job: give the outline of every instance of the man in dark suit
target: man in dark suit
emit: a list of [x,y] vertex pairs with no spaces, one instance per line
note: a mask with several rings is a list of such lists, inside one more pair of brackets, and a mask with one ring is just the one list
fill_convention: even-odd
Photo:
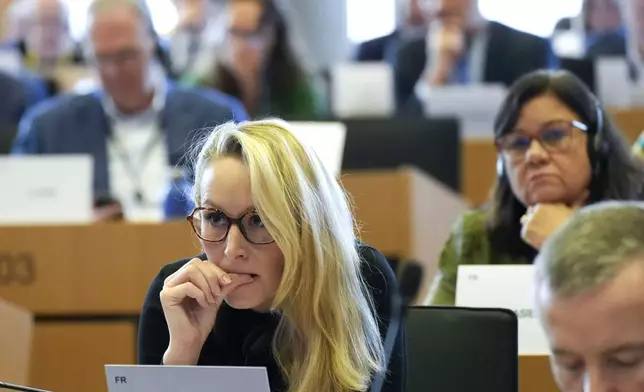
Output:
[[437,86],[451,84],[486,83],[501,83],[508,86],[524,74],[537,69],[548,67],[551,51],[549,42],[542,38],[516,30],[496,22],[487,21],[479,14],[477,0],[435,0],[433,9],[429,10],[432,27],[428,36],[408,42],[399,49],[394,69],[397,86],[396,97],[400,106],[411,105],[419,105],[413,94],[415,86],[422,77],[430,85]]
[[20,119],[28,108],[34,105],[46,97],[46,91],[45,86],[41,79],[26,72],[16,75],[10,74],[6,72],[0,71],[0,90],[4,95],[0,102],[0,154],[5,154],[9,152],[11,145],[16,133]]
[[199,137],[199,130],[231,120],[243,121],[248,117],[241,103],[217,91],[186,88],[170,83],[153,56],[156,43],[150,16],[145,6],[130,0],[94,0],[89,11],[89,38],[87,54],[97,69],[102,88],[88,94],[58,97],[38,105],[25,116],[20,125],[19,134],[13,149],[14,154],[61,154],[80,153],[93,155],[94,161],[94,189],[96,198],[114,197],[125,208],[126,217],[158,220],[171,175],[171,169],[179,163],[195,138]]
[[427,25],[425,17],[420,6],[420,0],[399,0],[398,3],[401,9],[402,23],[392,33],[359,44],[355,56],[355,60],[364,62],[375,61],[383,61],[392,62],[399,46],[403,42],[408,38],[413,37],[418,33],[424,34]]

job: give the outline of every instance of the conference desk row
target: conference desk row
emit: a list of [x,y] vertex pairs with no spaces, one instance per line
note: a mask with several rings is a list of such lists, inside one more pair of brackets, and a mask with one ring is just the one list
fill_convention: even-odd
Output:
[[[105,391],[104,364],[131,364],[136,362],[136,335],[138,314],[149,284],[163,264],[198,254],[201,250],[187,222],[178,221],[164,224],[139,224],[111,223],[82,226],[0,227],[0,299],[19,306],[35,315],[31,351],[16,342],[32,327],[24,319],[21,327],[0,320],[0,379],[29,384],[54,391],[74,392]],[[417,302],[424,303],[441,247],[456,216],[467,208],[466,204],[442,185],[411,167],[387,171],[345,173],[342,178],[343,184],[352,197],[362,239],[393,259],[418,261],[425,267],[425,276]],[[554,392],[545,357],[521,358],[522,392]],[[31,352],[30,366],[27,362],[25,352]],[[382,192],[383,189],[396,189],[398,192]],[[21,357],[24,363],[18,367]]]
[[[174,222],[160,225],[112,224],[57,227],[0,227],[0,298],[28,310],[36,316],[31,351],[16,343],[19,336],[25,337],[29,322],[13,325],[0,316],[0,352],[0,379],[36,385],[50,390],[72,392],[105,391],[104,363],[134,363],[138,313],[149,283],[164,263],[198,254],[199,246],[186,222]],[[413,168],[344,173],[342,182],[352,197],[362,239],[393,259],[419,261],[425,268],[423,284],[416,302],[423,303],[434,275],[439,252],[457,215],[467,208],[466,200],[477,205],[484,201],[494,180],[496,153],[492,140],[464,140],[462,146],[462,198],[452,193],[441,184]],[[520,392],[556,392],[546,357],[520,357]],[[644,111],[612,111],[613,117],[631,142],[636,139],[644,122]],[[31,353],[30,364],[21,370],[18,365],[26,350]],[[397,192],[382,192],[393,188]]]

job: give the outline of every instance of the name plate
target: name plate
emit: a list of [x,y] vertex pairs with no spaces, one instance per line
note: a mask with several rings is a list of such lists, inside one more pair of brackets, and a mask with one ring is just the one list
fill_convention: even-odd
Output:
[[176,392],[180,391],[201,392],[270,392],[270,390],[266,368],[260,367],[225,367],[203,366],[166,366],[130,365],[105,365],[108,392]]
[[543,329],[537,317],[534,298],[535,292],[534,273],[534,267],[530,265],[459,265],[456,293],[456,306],[469,307],[480,307],[503,308],[512,310],[518,315],[519,355],[549,355],[549,346]]

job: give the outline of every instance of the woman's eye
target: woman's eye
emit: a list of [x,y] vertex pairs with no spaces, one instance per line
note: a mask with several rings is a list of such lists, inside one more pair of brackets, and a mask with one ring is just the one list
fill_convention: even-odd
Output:
[[259,227],[263,227],[264,226],[260,216],[257,214],[253,214],[252,216],[251,214],[249,221],[251,225]]

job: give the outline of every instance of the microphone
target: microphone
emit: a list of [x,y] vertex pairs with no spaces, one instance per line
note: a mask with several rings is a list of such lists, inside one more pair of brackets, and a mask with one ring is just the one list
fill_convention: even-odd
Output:
[[421,265],[414,261],[407,261],[403,271],[399,280],[399,288],[403,310],[403,314],[405,314],[407,308],[417,296],[422,283],[423,273],[423,269]]
[[[421,285],[423,273],[423,268],[418,262],[412,261],[407,261],[399,279],[399,291],[392,294],[391,311],[388,329],[383,344],[385,351],[385,357],[388,367],[391,358],[398,334],[403,323],[409,305],[417,295]],[[384,384],[387,372],[375,378],[369,392],[381,392],[382,388]]]
[[52,392],[46,390],[28,387],[15,384],[8,383],[0,381],[0,389],[28,392]]

